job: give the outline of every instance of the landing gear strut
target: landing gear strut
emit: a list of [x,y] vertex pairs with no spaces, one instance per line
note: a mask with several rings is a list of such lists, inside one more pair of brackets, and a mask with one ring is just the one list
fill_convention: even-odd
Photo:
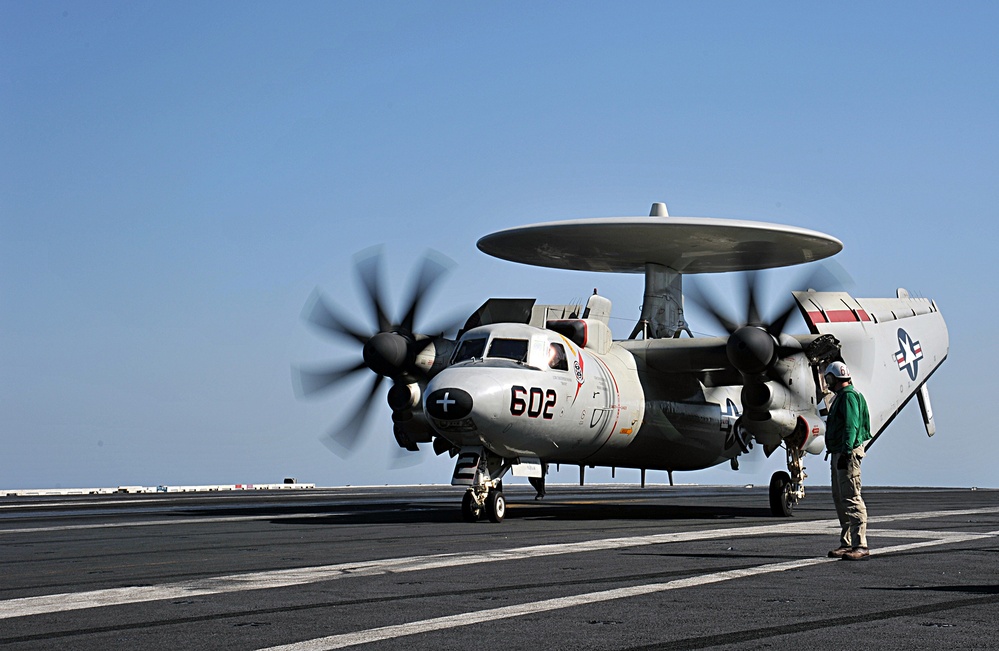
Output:
[[536,492],[535,500],[540,500],[546,495],[545,484],[545,475],[547,471],[547,467],[545,464],[541,477],[529,477],[528,480],[531,486],[535,488]]
[[787,454],[787,464],[789,472],[779,471],[774,473],[771,479],[769,489],[769,498],[772,515],[779,517],[790,517],[795,506],[799,500],[804,498],[804,480],[807,476],[804,471],[803,461],[805,452],[801,450],[797,450],[785,443]]

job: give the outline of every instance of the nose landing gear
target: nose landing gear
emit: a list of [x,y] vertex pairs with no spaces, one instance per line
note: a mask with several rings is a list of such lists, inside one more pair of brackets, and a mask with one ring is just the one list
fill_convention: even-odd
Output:
[[452,485],[462,485],[468,487],[462,499],[461,508],[462,519],[467,522],[477,522],[484,514],[491,522],[499,523],[504,519],[506,511],[506,501],[503,493],[502,478],[511,467],[506,460],[482,447],[465,447],[458,455],[455,469],[452,479]]
[[485,514],[491,522],[500,523],[505,516],[506,508],[506,501],[502,491],[502,483],[500,480],[495,488],[491,489],[487,487],[469,488],[465,493],[462,499],[461,510],[462,519],[467,522],[476,522]]

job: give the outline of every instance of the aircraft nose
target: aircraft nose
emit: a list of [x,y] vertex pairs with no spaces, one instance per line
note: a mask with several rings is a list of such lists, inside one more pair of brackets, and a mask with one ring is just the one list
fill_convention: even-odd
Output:
[[431,417],[442,420],[458,420],[466,417],[472,412],[473,404],[472,396],[465,390],[449,387],[433,390],[426,398],[426,411]]
[[499,454],[505,452],[503,433],[508,424],[504,418],[510,398],[510,387],[493,377],[493,369],[481,367],[466,368],[461,367],[442,371],[428,384],[424,407],[432,428],[457,445],[486,445]]
[[489,371],[481,368],[458,368],[456,369],[445,369],[432,380],[428,386],[424,404],[426,413],[433,421],[448,427],[456,426],[460,423],[462,427],[481,428],[494,421],[501,415],[504,391],[503,386],[490,375]]

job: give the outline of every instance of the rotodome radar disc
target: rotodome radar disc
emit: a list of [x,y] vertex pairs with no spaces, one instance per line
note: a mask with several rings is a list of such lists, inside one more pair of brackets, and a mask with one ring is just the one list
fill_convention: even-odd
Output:
[[481,251],[498,258],[535,266],[588,271],[634,273],[644,273],[646,263],[659,264],[684,274],[712,273],[754,270],[795,265],[819,260],[837,254],[844,247],[839,240],[827,234],[797,227],[751,221],[686,217],[613,217],[542,223],[502,230],[483,237],[476,244]]

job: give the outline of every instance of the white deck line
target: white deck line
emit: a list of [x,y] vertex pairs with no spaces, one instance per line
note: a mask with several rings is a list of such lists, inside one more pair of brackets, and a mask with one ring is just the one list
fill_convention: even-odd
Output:
[[[129,586],[99,590],[18,598],[0,601],[0,619],[28,616],[89,608],[255,590],[287,587],[351,577],[420,571],[484,563],[628,548],[640,546],[759,535],[809,535],[838,533],[838,523],[831,521],[804,522],[679,532],[530,546],[514,548],[396,558],[218,576],[151,586]],[[932,537],[928,542],[912,543],[913,547],[883,548],[879,554],[922,546],[945,544],[993,536],[996,532],[985,534],[923,532]],[[903,519],[925,519],[948,516],[993,513],[999,511],[999,507],[953,511],[938,511],[908,514]],[[893,537],[894,530],[878,530],[877,535],[887,538]],[[814,564],[825,559],[806,559],[805,564]],[[909,537],[903,533],[898,537]],[[875,518],[872,523],[883,519]]]
[[[493,609],[458,614],[313,639],[290,644],[268,647],[259,651],[314,651],[337,649],[428,632],[556,610],[692,587],[808,567],[840,560],[826,557],[817,557],[793,561],[768,564],[744,569],[710,573],[662,583],[654,583],[531,602]],[[997,535],[998,531],[988,534],[951,534],[939,539],[884,548],[871,553],[885,554],[950,543],[962,542]]]

